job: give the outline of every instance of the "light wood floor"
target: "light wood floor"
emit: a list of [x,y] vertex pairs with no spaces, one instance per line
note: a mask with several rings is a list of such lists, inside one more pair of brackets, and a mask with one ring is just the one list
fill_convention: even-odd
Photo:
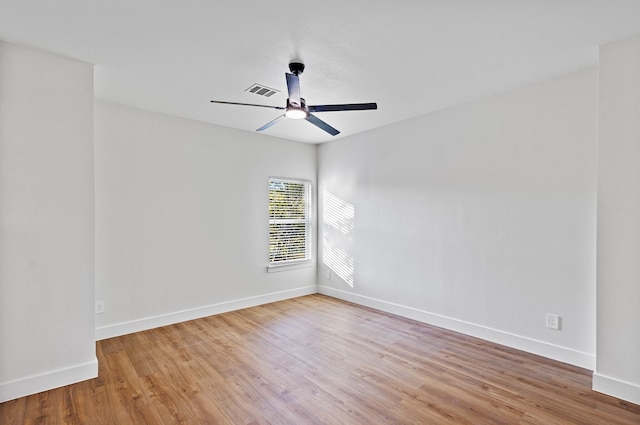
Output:
[[592,391],[589,371],[402,318],[319,295],[304,297],[219,315],[97,342],[100,378],[0,404],[0,424],[14,424],[367,424],[640,424],[640,407]]

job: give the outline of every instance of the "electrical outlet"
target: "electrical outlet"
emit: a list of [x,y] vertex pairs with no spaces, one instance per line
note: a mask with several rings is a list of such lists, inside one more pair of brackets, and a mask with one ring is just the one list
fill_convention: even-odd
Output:
[[332,273],[331,269],[327,269],[326,272],[326,276],[325,274],[326,279],[331,279],[332,277]]
[[547,313],[546,316],[546,327],[551,329],[558,330],[559,328],[559,324],[560,318],[557,314]]
[[105,312],[105,304],[103,300],[98,300],[100,301],[96,301],[95,306],[95,314],[101,314]]

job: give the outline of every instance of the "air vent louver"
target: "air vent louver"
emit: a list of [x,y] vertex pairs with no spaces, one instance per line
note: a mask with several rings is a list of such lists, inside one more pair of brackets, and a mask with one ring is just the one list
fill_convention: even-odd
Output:
[[278,91],[280,90],[273,89],[265,86],[261,84],[255,84],[251,85],[248,89],[244,90],[264,97],[270,97],[275,94],[280,92]]

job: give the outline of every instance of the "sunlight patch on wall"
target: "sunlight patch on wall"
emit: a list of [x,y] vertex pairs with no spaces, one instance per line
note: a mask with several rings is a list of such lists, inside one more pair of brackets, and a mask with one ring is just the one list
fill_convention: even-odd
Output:
[[354,258],[352,252],[353,233],[355,220],[355,207],[351,204],[330,193],[325,191],[323,194],[323,221],[324,225],[323,238],[323,263],[328,267],[339,277],[352,287],[354,286]]
[[336,196],[325,191],[324,194],[323,203],[324,223],[334,229],[341,233],[350,240],[352,240],[352,234],[354,225],[355,209],[353,205],[344,201]]

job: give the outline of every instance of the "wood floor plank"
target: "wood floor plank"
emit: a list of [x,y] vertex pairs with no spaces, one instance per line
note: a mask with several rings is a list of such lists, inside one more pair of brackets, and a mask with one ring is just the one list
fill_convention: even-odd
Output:
[[640,406],[591,391],[591,375],[589,371],[400,317],[320,295],[313,295],[213,316],[98,342],[99,378],[0,404],[0,424],[191,424],[268,425],[309,424],[476,424],[573,424],[640,425]]

